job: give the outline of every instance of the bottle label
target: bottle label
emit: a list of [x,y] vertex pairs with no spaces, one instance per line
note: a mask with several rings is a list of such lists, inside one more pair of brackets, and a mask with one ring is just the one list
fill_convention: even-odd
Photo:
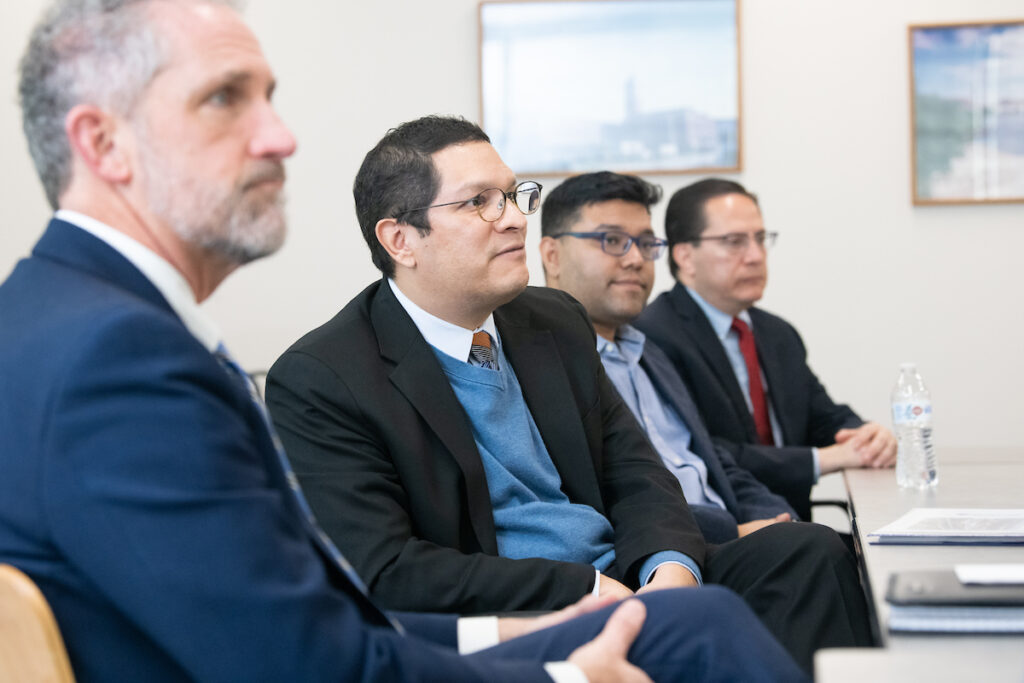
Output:
[[903,401],[892,403],[893,420],[894,424],[898,425],[903,424],[912,424],[929,421],[932,413],[932,407],[930,401]]

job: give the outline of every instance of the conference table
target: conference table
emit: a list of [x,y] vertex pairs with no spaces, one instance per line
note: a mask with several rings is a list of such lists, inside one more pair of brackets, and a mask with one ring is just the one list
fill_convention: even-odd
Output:
[[899,489],[893,470],[846,470],[843,475],[850,507],[851,525],[879,648],[820,650],[815,659],[816,680],[822,683],[874,682],[921,680],[931,683],[974,681],[1024,683],[1024,635],[932,634],[888,633],[888,608],[884,595],[892,573],[909,570],[947,569],[962,563],[1024,564],[1024,545],[982,546],[870,545],[866,535],[893,521],[914,507],[959,508],[1024,508],[1024,448],[951,448],[937,450],[939,482],[932,490],[922,491]]

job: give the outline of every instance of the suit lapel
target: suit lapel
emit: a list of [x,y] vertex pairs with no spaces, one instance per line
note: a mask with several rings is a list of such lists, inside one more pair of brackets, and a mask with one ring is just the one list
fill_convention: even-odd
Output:
[[603,502],[599,499],[595,500],[592,493],[600,488],[581,422],[576,399],[556,344],[549,330],[533,328],[523,311],[511,312],[500,307],[495,313],[495,319],[505,354],[514,369],[528,408],[541,435],[549,455],[560,475],[563,491],[575,502],[586,503],[603,513]]
[[481,458],[473,437],[470,423],[434,353],[394,295],[386,281],[382,281],[371,305],[371,322],[379,338],[381,355],[395,364],[389,378],[394,385],[413,406],[451,455],[465,478],[466,496],[471,524],[483,552],[494,555],[498,553],[491,501]]
[[675,372],[669,360],[663,357],[656,348],[648,349],[645,343],[645,350],[640,362],[661,398],[668,401],[683,420],[691,433],[691,451],[702,459],[707,467],[709,483],[725,502],[729,512],[736,516],[738,507],[728,478],[714,449],[714,445],[700,417],[696,406],[685,385]]
[[671,293],[673,303],[679,315],[684,318],[684,333],[689,335],[693,340],[693,346],[697,348],[714,373],[719,383],[727,395],[735,413],[743,423],[749,439],[755,444],[757,440],[756,427],[742,391],[722,344],[704,313],[682,284],[676,284]]

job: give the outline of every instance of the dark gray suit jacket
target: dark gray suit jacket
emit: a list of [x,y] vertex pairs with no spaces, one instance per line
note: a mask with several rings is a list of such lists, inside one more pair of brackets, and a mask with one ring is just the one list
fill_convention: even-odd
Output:
[[767,381],[769,399],[780,424],[785,445],[780,447],[759,445],[755,425],[725,351],[706,316],[682,284],[676,284],[672,290],[662,294],[649,304],[634,324],[664,351],[690,390],[709,433],[734,454],[736,461],[774,491],[784,496],[804,519],[810,519],[809,494],[814,482],[811,448],[833,445],[835,433],[841,428],[859,426],[864,422],[847,406],[834,403],[807,364],[805,347],[797,331],[781,318],[756,308],[750,309],[759,361]]
[[661,399],[671,405],[686,424],[691,433],[690,449],[703,460],[707,468],[709,485],[719,494],[726,506],[726,510],[711,505],[691,505],[691,509],[708,543],[724,543],[737,537],[737,524],[771,517],[787,511],[796,519],[798,515],[782,497],[773,493],[747,470],[739,466],[728,449],[714,443],[704,424],[689,392],[664,352],[652,343],[647,342],[640,363],[651,380]]

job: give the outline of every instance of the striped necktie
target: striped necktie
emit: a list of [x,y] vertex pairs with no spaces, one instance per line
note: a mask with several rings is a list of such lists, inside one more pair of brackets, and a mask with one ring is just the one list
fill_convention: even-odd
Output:
[[[270,420],[269,413],[252,379],[231,356],[224,345],[220,343],[213,354],[232,378],[243,385],[248,395],[257,408],[273,443],[277,458],[294,499],[302,513],[314,541],[327,556],[331,558],[358,590],[369,598],[368,590],[362,580],[352,566],[318,524],[286,456],[283,446]],[[386,614],[384,615],[399,633],[404,633],[403,626]]]
[[497,363],[494,358],[492,346],[492,340],[489,334],[485,331],[481,330],[473,334],[471,350],[470,351],[470,361],[475,360],[479,366],[488,369],[498,370]]

